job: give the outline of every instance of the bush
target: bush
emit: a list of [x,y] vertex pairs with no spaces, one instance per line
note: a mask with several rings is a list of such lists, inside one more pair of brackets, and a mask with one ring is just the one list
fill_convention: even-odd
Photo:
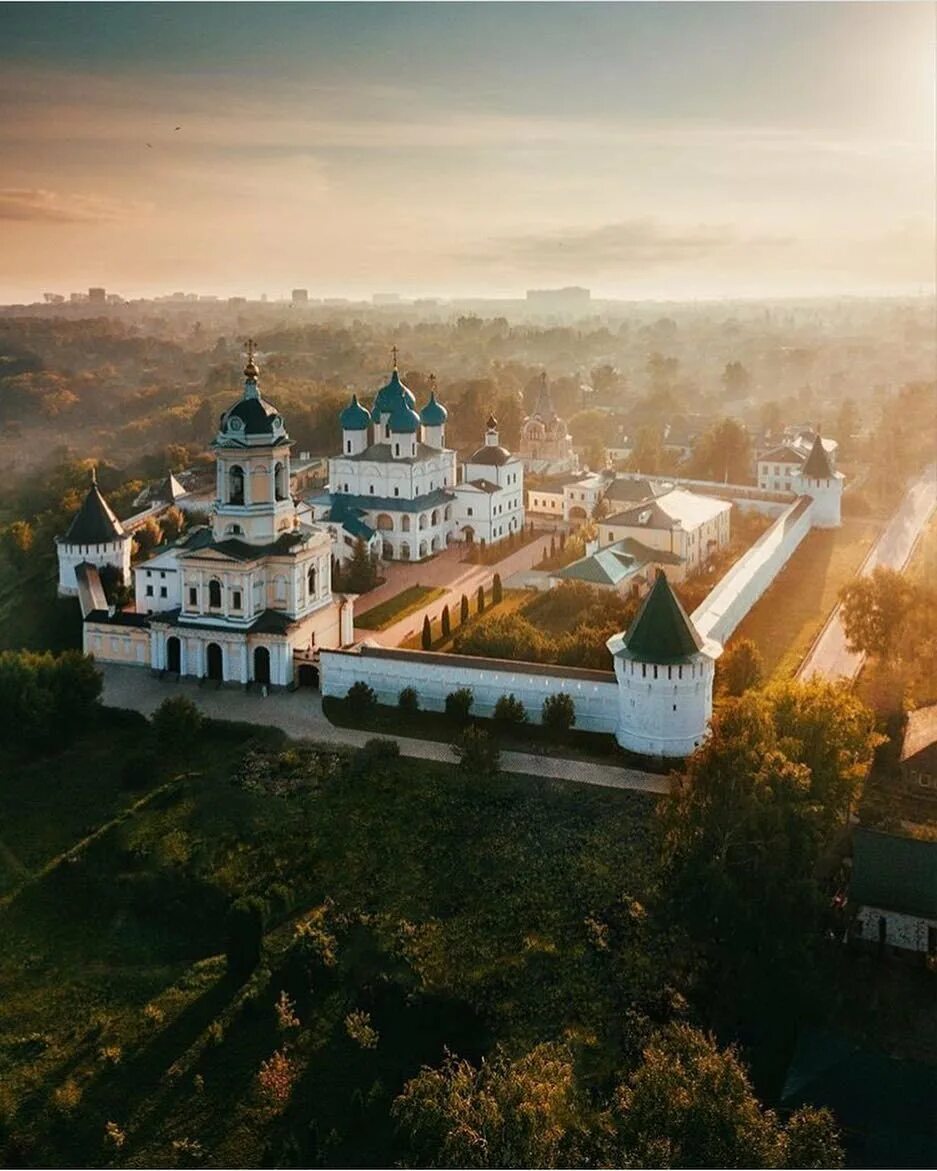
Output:
[[465,624],[468,620],[470,615],[469,602],[467,597],[464,593],[461,597],[460,606],[460,624]]
[[741,639],[729,646],[719,660],[717,666],[717,676],[720,686],[729,696],[741,696],[747,689],[758,687],[764,678],[764,661],[755,643],[749,639]]
[[445,701],[445,712],[448,717],[460,723],[466,723],[469,718],[470,712],[474,702],[474,696],[472,690],[468,688],[461,688],[447,695]]
[[459,767],[473,774],[483,776],[491,776],[496,774],[500,767],[500,751],[497,744],[485,730],[476,726],[472,726],[465,729],[459,741],[451,747],[459,760]]
[[401,690],[398,697],[398,705],[401,711],[409,713],[416,713],[420,707],[418,694],[414,688],[408,686]]
[[159,780],[159,756],[152,748],[144,747],[129,755],[124,762],[121,771],[121,784],[123,788],[130,790],[140,790],[152,788]]
[[346,698],[348,706],[352,713],[359,717],[367,716],[376,705],[377,701],[375,693],[371,687],[360,679],[354,683],[348,690]]
[[425,614],[423,622],[421,640],[422,650],[427,651],[431,650],[432,644],[432,635],[431,624],[429,616]]
[[501,603],[503,596],[503,589],[500,574],[495,573],[493,578],[492,589],[492,603],[497,604]]
[[479,585],[477,592],[477,613],[482,614],[485,609],[485,595],[483,586]]
[[152,718],[153,727],[156,739],[162,749],[177,753],[184,751],[192,745],[201,730],[204,721],[202,713],[194,703],[187,696],[177,695],[165,699],[156,710]]
[[441,616],[441,635],[443,639],[448,639],[450,635],[450,614],[448,605],[444,605]]
[[355,751],[352,761],[351,773],[354,778],[359,779],[367,778],[382,772],[391,763],[399,759],[400,755],[400,749],[397,741],[389,738],[375,737],[367,741],[364,746]]
[[527,720],[527,715],[525,707],[522,701],[518,700],[513,693],[500,696],[494,707],[493,717],[496,723],[506,726],[524,724]]
[[242,979],[246,978],[259,964],[263,951],[263,938],[267,912],[266,902],[256,896],[248,896],[236,900],[230,907],[227,917],[226,955],[228,972],[233,976]]
[[554,731],[561,732],[568,730],[575,725],[575,706],[573,698],[564,692],[545,697],[542,707],[542,724]]

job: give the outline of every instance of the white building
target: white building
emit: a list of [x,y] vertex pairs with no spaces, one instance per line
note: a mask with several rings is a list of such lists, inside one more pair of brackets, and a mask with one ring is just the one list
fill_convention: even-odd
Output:
[[648,499],[601,520],[598,525],[600,546],[612,545],[626,538],[633,538],[650,549],[664,551],[679,558],[681,564],[673,566],[672,575],[678,581],[703,569],[713,552],[726,546],[730,538],[731,502],[677,488],[655,498]]
[[371,412],[355,396],[341,414],[342,454],[329,460],[329,488],[306,499],[312,520],[332,526],[338,537],[337,556],[344,561],[360,537],[386,560],[421,560],[433,556],[454,540],[495,542],[524,527],[523,464],[499,443],[496,419],[489,418],[484,444],[459,469],[455,451],[446,446],[447,409],[436,399],[435,388],[419,414],[413,393],[401,382],[396,363],[388,383],[378,391]]
[[795,492],[794,483],[807,457],[807,453],[791,444],[783,444],[757,456],[757,481],[760,489],[778,492]]
[[113,568],[122,584],[129,584],[131,567],[132,535],[126,531],[103,497],[96,481],[96,475],[92,471],[92,481],[85,498],[64,536],[56,538],[59,574],[58,593],[62,596],[74,596],[79,594],[79,585],[75,571],[79,565],[88,564],[98,569]]
[[137,610],[131,613],[104,610],[93,580],[86,580],[83,596],[84,649],[101,659],[150,665],[155,670],[234,683],[285,686],[295,683],[300,666],[313,663],[319,648],[346,645],[353,641],[353,599],[331,594],[332,540],[323,528],[302,524],[290,494],[290,440],[278,410],[260,395],[252,353],[246,366],[244,395],[223,415],[213,445],[216,458],[216,492],[211,525],[191,529],[181,539],[133,567]]

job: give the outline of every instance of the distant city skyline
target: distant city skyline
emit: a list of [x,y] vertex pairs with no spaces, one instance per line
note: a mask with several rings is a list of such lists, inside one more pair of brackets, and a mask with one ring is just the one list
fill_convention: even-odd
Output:
[[287,300],[293,287],[308,287],[310,298],[396,292],[405,297],[523,297],[527,288],[587,285],[595,298],[672,299],[911,293],[934,290],[935,8],[926,3],[678,4],[0,5],[0,97],[6,115],[0,127],[1,301],[23,301],[100,286],[128,297],[190,291]]

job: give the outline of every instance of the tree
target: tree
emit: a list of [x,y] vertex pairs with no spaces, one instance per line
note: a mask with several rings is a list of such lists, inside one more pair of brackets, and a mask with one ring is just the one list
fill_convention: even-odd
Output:
[[547,696],[544,700],[542,707],[542,724],[555,732],[564,732],[575,725],[575,705],[571,696],[566,691]]
[[160,522],[163,538],[166,542],[172,542],[178,539],[186,527],[186,515],[179,507],[172,506],[160,517]]
[[377,580],[377,568],[362,537],[356,539],[351,559],[343,576],[345,588],[348,592],[362,594],[373,588]]
[[432,1168],[559,1167],[577,1165],[566,1152],[579,1110],[571,1055],[564,1047],[544,1043],[514,1062],[500,1049],[477,1066],[448,1052],[440,1068],[423,1068],[417,1076],[409,1080],[393,1105],[392,1114],[407,1136],[413,1165]]
[[248,896],[237,899],[230,907],[227,917],[226,955],[228,972],[234,977],[244,979],[255,969],[260,960],[263,950],[263,940],[267,911],[266,903],[258,896]]
[[102,679],[91,658],[76,651],[67,651],[56,657],[48,652],[0,651],[0,742],[13,748],[47,751],[63,747],[91,728],[97,712],[102,686]]
[[198,707],[187,696],[175,695],[163,700],[152,716],[152,723],[156,740],[162,750],[175,754],[183,754],[193,745],[201,730],[203,723],[203,716]]
[[500,751],[496,742],[486,730],[476,725],[472,725],[465,728],[458,742],[452,746],[462,769],[473,776],[487,777],[494,776],[500,770]]
[[450,614],[448,605],[444,605],[441,616],[441,636],[444,640],[450,638]]
[[764,676],[764,661],[755,643],[749,639],[741,639],[730,644],[717,662],[717,676],[720,686],[728,695],[739,696],[749,689],[759,686]]
[[751,440],[746,428],[734,419],[727,418],[716,424],[704,433],[695,444],[690,458],[689,469],[693,476],[728,483],[746,483],[751,480],[752,462]]
[[424,616],[421,637],[421,646],[424,651],[429,651],[432,647],[432,632],[430,619],[428,614]]
[[377,702],[377,698],[373,689],[363,680],[358,680],[349,687],[346,697],[346,701],[350,710],[356,717],[361,718],[367,717],[373,710]]
[[648,475],[653,475],[661,471],[664,463],[664,456],[660,426],[648,425],[638,429],[628,462],[630,470]]
[[494,706],[493,718],[496,723],[504,728],[525,723],[528,719],[524,704],[512,692],[499,697]]
[[842,1167],[843,1155],[830,1115],[825,1111],[804,1111],[784,1127],[773,1112],[762,1109],[734,1049],[720,1050],[712,1038],[686,1024],[676,1022],[653,1034],[644,1050],[642,1062],[616,1093],[612,1111],[620,1152],[618,1165],[656,1167]]
[[840,595],[842,606],[842,620],[850,651],[877,657],[887,662],[893,659],[898,650],[902,633],[917,599],[916,587],[906,576],[890,568],[878,565],[871,574],[857,578],[842,588]]
[[502,602],[503,598],[503,594],[502,581],[499,573],[495,573],[493,578],[492,587],[492,604],[496,605]]
[[485,594],[483,585],[479,585],[477,592],[477,613],[482,614],[485,609]]
[[418,694],[414,688],[408,686],[401,690],[398,697],[398,707],[403,711],[411,714],[419,711],[419,698]]
[[163,537],[162,530],[156,518],[150,517],[133,530],[133,540],[140,555],[146,556],[162,543]]
[[34,528],[27,521],[17,520],[5,527],[0,533],[4,552],[15,569],[21,571],[25,569],[29,563],[35,540]]
[[467,596],[463,594],[460,600],[460,625],[464,625],[468,620],[470,615],[469,602]]
[[461,688],[448,694],[445,699],[445,713],[451,719],[463,724],[467,722],[474,702],[474,694],[470,688]]
[[725,398],[729,401],[744,398],[748,394],[751,384],[751,377],[748,371],[740,361],[733,361],[726,364],[721,378],[725,391]]

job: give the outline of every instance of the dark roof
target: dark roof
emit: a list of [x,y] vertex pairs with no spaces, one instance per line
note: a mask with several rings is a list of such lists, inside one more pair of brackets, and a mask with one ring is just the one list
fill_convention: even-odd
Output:
[[238,418],[244,423],[244,434],[272,434],[274,430],[274,420],[279,417],[278,409],[266,400],[259,397],[244,397],[224,414],[222,427],[227,427],[228,421],[232,418]]
[[850,900],[856,904],[927,918],[937,918],[937,841],[919,840],[857,827],[853,839],[853,871],[850,886]]
[[464,482],[489,494],[493,494],[499,490],[498,486],[492,482],[482,478]]
[[366,541],[371,539],[374,533],[374,529],[367,525],[362,518],[362,510],[355,508],[347,503],[348,498],[340,494],[333,496],[328,519],[331,522],[342,526],[351,536],[360,537]]
[[150,623],[148,615],[131,611],[116,611],[111,615],[108,610],[92,610],[84,617],[83,621],[119,626],[141,628],[147,628]]
[[769,451],[759,454],[757,458],[758,462],[799,463],[803,463],[806,457],[801,451],[788,444],[784,444]]
[[340,455],[337,459],[346,459],[358,462],[392,463],[402,465],[413,464],[429,456],[437,455],[440,449],[433,447],[421,442],[417,443],[416,456],[395,457],[392,453],[391,444],[387,440],[372,444],[363,451],[354,455]]
[[486,445],[477,449],[465,462],[476,464],[502,466],[512,458],[511,453],[504,447],[497,445]]
[[305,540],[309,533],[298,530],[292,530],[267,545],[253,545],[235,537],[207,543],[204,547],[241,561],[252,561],[262,557],[288,554],[291,549]]
[[915,1061],[901,1060],[864,1048],[844,1035],[809,1029],[801,1032],[780,1098],[785,1112],[806,1105],[830,1108],[843,1133],[847,1167],[932,1167],[937,1165],[937,1068]]
[[125,535],[123,527],[101,493],[96,482],[93,481],[81,506],[75,515],[63,539],[64,543],[73,544],[99,544],[111,542],[119,539]]
[[296,620],[281,612],[268,609],[264,610],[252,623],[246,626],[235,626],[228,624],[193,621],[182,617],[180,607],[172,610],[159,612],[148,616],[148,620],[151,625],[165,624],[174,627],[203,631],[212,630],[230,632],[283,634],[296,624]]
[[817,435],[807,459],[802,468],[802,475],[807,478],[818,479],[828,479],[833,478],[834,474],[826,451],[822,443],[821,437]]
[[672,484],[666,486],[654,483],[646,479],[633,479],[623,477],[612,480],[605,493],[605,498],[611,502],[638,502],[664,494],[673,488]]
[[668,550],[652,548],[632,537],[627,537],[614,543],[613,547],[619,551],[639,559],[660,565],[681,565],[683,560],[680,555]]
[[623,641],[628,657],[645,662],[664,664],[685,661],[703,649],[703,640],[672,590],[664,572],[660,570],[652,588],[645,598]]
[[316,503],[321,504],[330,501],[333,511],[337,501],[343,502],[338,506],[348,509],[356,509],[365,512],[385,511],[392,512],[417,512],[436,507],[449,503],[456,498],[451,492],[441,488],[413,499],[392,497],[388,498],[368,495],[359,495],[347,493],[333,493],[311,498]]

